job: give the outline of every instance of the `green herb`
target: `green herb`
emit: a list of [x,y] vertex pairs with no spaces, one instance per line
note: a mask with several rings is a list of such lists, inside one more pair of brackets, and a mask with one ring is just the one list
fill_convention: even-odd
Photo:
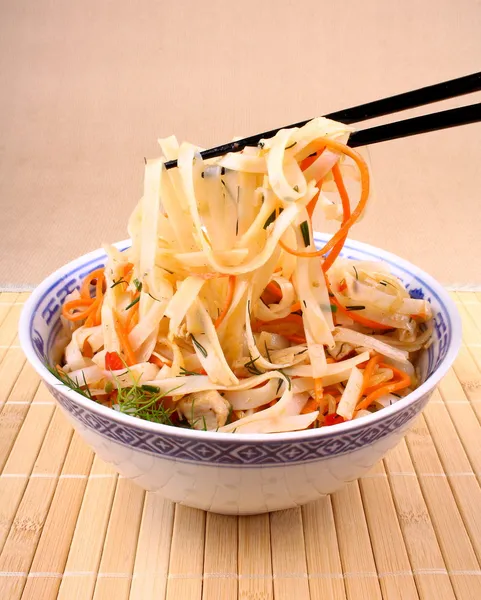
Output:
[[303,354],[308,351],[308,348],[305,348],[305,349],[296,353],[295,353],[294,357],[295,356]]
[[293,185],[293,188],[295,192],[299,192],[299,188],[296,184],[294,187]]
[[296,141],[294,142],[290,145],[285,147],[285,150],[291,149],[293,147],[298,143]]
[[190,334],[190,336],[194,345],[205,358],[208,356],[207,350],[197,341],[193,334]]
[[267,343],[265,340],[265,348],[266,354],[268,361],[272,363],[271,356],[270,358],[270,353],[269,349],[267,345]]
[[330,304],[330,308],[332,313],[336,313],[338,309],[338,307],[336,305],[332,304]]
[[233,407],[234,406],[230,405],[228,414],[226,420],[225,425],[227,425],[231,423],[231,419],[233,414]]
[[259,142],[258,143],[258,147],[261,149],[263,149],[265,145],[265,142],[261,141]]
[[309,225],[307,221],[307,220],[300,224],[300,228],[302,235],[305,247],[308,247],[310,244],[310,240]]
[[139,296],[133,300],[124,310],[128,310],[129,309],[139,302],[140,298],[140,296]]
[[160,392],[160,388],[159,387],[146,384],[144,384],[140,386],[142,390],[153,393],[157,393]]
[[394,393],[391,393],[391,395],[393,395],[400,399],[402,398],[402,396],[398,394]]
[[107,381],[104,387],[104,391],[108,394],[109,394],[113,391],[114,387],[112,382],[111,381]]
[[148,295],[154,300],[158,302],[159,302],[161,301],[153,296],[153,295],[148,292]]
[[[142,419],[153,422],[169,425],[173,425],[170,418],[176,409],[168,409],[163,406],[161,401],[165,396],[169,396],[174,391],[180,387],[174,388],[166,392],[157,392],[153,393],[136,384],[131,387],[127,388],[118,387],[118,391],[117,400],[120,412]],[[153,386],[144,386],[147,387],[155,387]]]
[[351,306],[346,306],[345,308],[350,311],[353,311],[364,310],[366,307],[362,305],[355,305]]
[[353,266],[354,272],[355,270],[356,280],[359,280],[358,272],[355,266]]
[[251,354],[250,357],[250,361],[246,362],[244,366],[249,373],[253,375],[262,375],[263,373],[264,372],[260,371],[256,364],[255,364],[258,359],[259,361],[260,356],[259,356],[254,359],[253,360]]
[[124,283],[128,285],[128,282],[121,277],[119,280],[114,280],[114,283],[109,287],[113,288],[120,284],[124,284]]
[[[275,221],[276,217],[276,210],[274,210],[268,218],[265,223],[263,227],[263,229],[267,229],[268,226]],[[283,208],[279,208],[279,215],[283,212]]]
[[187,370],[183,367],[180,367],[180,375],[177,376],[199,376],[203,374],[196,372]]
[[142,282],[135,278],[133,281],[134,285],[136,288],[139,293],[142,289]]
[[[85,382],[82,386],[78,381],[73,379],[59,367],[54,367],[49,364],[47,359],[45,357],[45,365],[52,375],[54,375],[62,384],[85,397],[89,399],[93,399],[89,388]],[[86,386],[86,389],[83,389],[83,386]]]
[[394,287],[392,283],[389,282],[384,280],[380,280],[378,283],[384,286],[390,285]]
[[292,385],[291,379],[290,378],[282,369],[278,369],[279,372],[283,374],[286,378],[288,382],[288,390],[291,391]]
[[174,274],[174,272],[169,270],[164,267],[160,266],[160,268],[161,268],[168,273],[172,275]]

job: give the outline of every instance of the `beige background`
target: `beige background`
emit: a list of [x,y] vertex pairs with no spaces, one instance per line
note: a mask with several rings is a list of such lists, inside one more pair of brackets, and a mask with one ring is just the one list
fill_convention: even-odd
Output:
[[[481,66],[481,2],[473,0],[386,1],[254,0],[200,2],[103,0],[62,1],[36,0],[1,0],[0,11],[0,287],[33,286],[60,264],[105,242],[126,238],[126,220],[142,190],[143,157],[157,155],[156,138],[172,134],[206,146],[402,91],[477,71]],[[371,158],[377,192],[376,205],[352,236],[394,251],[424,267],[445,284],[481,285],[480,254],[481,124],[371,147]]]

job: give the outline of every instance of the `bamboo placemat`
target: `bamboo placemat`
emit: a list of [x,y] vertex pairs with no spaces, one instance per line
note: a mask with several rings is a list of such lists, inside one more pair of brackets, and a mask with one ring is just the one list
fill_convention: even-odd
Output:
[[18,316],[28,294],[0,293],[0,553],[0,599],[11,600],[91,600],[230,600],[295,600],[460,599],[480,600],[481,588],[481,293],[452,293],[463,318],[464,342],[457,361],[406,438],[367,475],[335,494],[301,508],[253,517],[226,517],[178,506],[144,491],[99,460],[71,428],[23,356],[17,336]]

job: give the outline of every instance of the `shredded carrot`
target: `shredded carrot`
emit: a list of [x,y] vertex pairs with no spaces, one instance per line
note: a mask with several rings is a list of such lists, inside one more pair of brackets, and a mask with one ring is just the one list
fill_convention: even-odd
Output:
[[388,382],[374,391],[370,393],[357,405],[356,410],[358,411],[368,407],[377,399],[387,394],[404,389],[411,384],[411,377],[405,372],[390,365],[383,363],[379,363],[380,367],[392,369],[395,375],[399,378],[395,381]]
[[[96,325],[100,323],[100,310],[103,300],[103,287],[105,280],[103,269],[98,269],[88,274],[82,283],[80,290],[80,298],[66,302],[62,308],[62,315],[69,320],[74,322],[86,319],[85,325],[89,327]],[[94,279],[96,282],[96,295],[94,299],[90,295],[90,287]]]
[[291,313],[295,313],[303,309],[300,302],[296,302],[298,303],[293,304],[290,309]]
[[214,325],[216,329],[220,326],[228,312],[233,300],[236,282],[236,276],[230,274],[228,281],[228,287],[227,294],[224,306],[221,312],[216,320],[215,319]]
[[323,393],[322,379],[320,378],[314,378],[314,382],[315,400],[317,404],[317,406],[320,410],[321,405],[323,401],[323,397],[324,391]]
[[300,257],[319,257],[324,255],[335,247],[337,243],[347,236],[349,230],[358,219],[365,208],[369,196],[370,182],[369,170],[365,161],[358,153],[350,148],[346,145],[334,140],[327,138],[322,138],[322,144],[335,151],[346,155],[353,159],[357,166],[360,172],[361,182],[361,197],[355,209],[339,229],[323,247],[316,251],[301,251],[290,248],[283,243],[282,240],[279,240],[281,247],[287,252]]
[[66,318],[71,321],[77,321],[86,319],[90,313],[96,309],[93,299],[88,300],[83,298],[79,298],[70,301],[64,304],[62,308],[62,315]]
[[87,338],[84,342],[82,350],[82,355],[86,358],[92,358],[93,356],[93,351],[91,346]]
[[[346,223],[351,214],[349,197],[343,181],[341,171],[339,166],[336,162],[332,169],[333,176],[341,199],[343,211],[343,215],[342,226]],[[347,232],[334,246],[326,259],[322,265],[323,272],[327,272],[328,270],[339,255],[347,238]]]
[[306,343],[306,339],[305,336],[301,335],[291,334],[287,334],[279,333],[288,340],[293,342],[297,344],[301,344]]
[[282,292],[280,288],[276,283],[271,281],[267,285],[265,289],[275,296],[278,300],[282,300]]
[[90,291],[90,287],[93,283],[95,281],[99,278],[103,281],[104,277],[104,268],[98,269],[88,274],[83,281],[80,290],[80,294],[81,298],[91,299]]
[[125,330],[117,311],[113,310],[115,329],[128,366],[136,364],[136,359],[135,354],[132,348],[128,337],[128,333]]
[[300,165],[299,165],[302,171],[304,171],[315,162],[316,159],[321,155],[324,150],[324,147],[323,149],[312,154],[301,161]]
[[381,355],[376,354],[370,358],[365,367],[363,375],[363,382],[361,392],[361,396],[369,386],[369,382],[372,376],[377,365],[381,359]]
[[313,412],[319,410],[319,405],[316,399],[312,398],[307,401],[307,402],[302,409],[300,414],[305,414]]

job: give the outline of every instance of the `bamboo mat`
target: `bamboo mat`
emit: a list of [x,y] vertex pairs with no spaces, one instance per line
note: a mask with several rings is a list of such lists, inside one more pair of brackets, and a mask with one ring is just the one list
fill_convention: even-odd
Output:
[[335,494],[301,508],[253,517],[226,517],[178,506],[144,491],[115,472],[92,453],[71,428],[23,356],[17,336],[18,317],[27,294],[0,293],[0,553],[0,599],[5,600],[91,600],[211,600],[286,600],[443,599],[481,599],[481,293],[452,293],[463,317],[464,341],[459,357],[409,434],[370,474]]

